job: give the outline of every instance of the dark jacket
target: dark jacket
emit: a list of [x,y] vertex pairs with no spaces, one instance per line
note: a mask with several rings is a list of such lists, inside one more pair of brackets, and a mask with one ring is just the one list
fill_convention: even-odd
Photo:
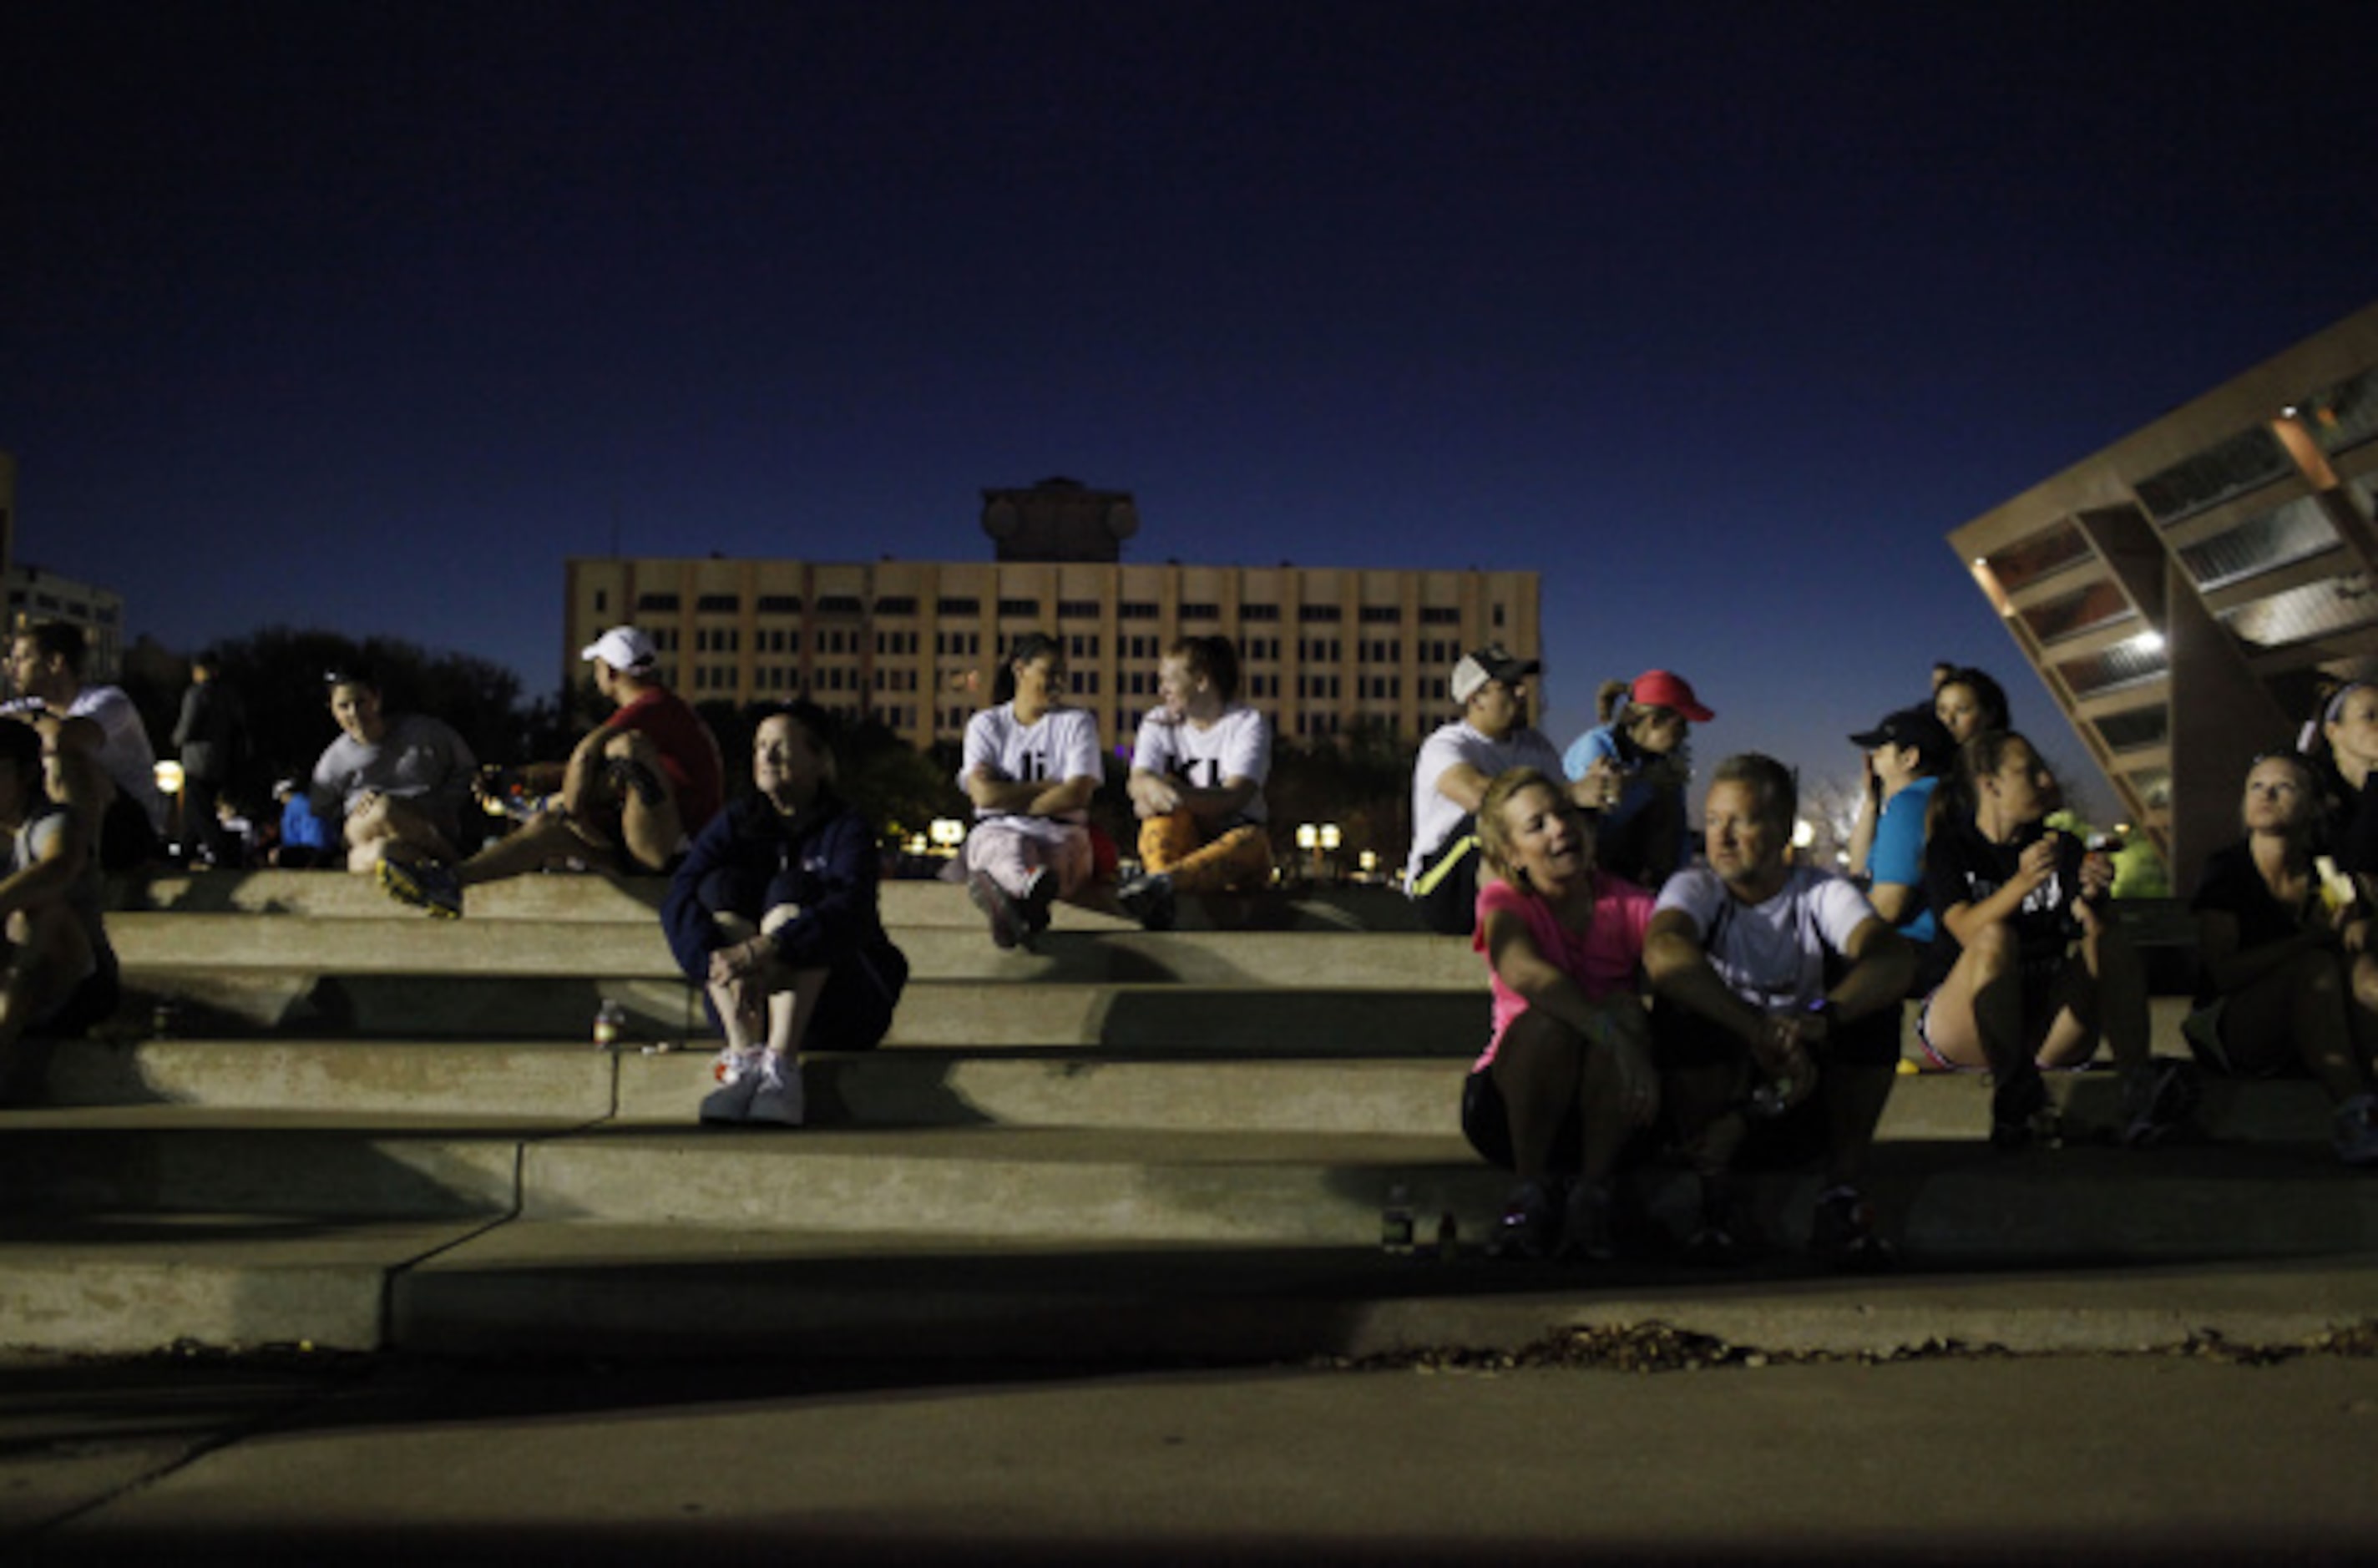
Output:
[[893,946],[881,925],[878,899],[879,858],[872,829],[860,813],[833,796],[822,796],[817,811],[802,822],[797,837],[767,799],[755,794],[734,801],[700,832],[674,877],[660,914],[667,940],[683,973],[698,984],[707,979],[711,952],[728,943],[711,916],[731,910],[756,924],[769,907],[797,904],[800,914],[772,935],[781,958],[790,967],[831,968],[853,954],[879,960]]

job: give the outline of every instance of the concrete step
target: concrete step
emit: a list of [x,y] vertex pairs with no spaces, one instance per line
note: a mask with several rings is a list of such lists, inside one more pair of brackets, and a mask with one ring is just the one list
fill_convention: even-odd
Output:
[[[1126,1129],[1438,1135],[1454,1126],[1468,1056],[1394,1057],[1351,1054],[1362,1042],[1350,1039],[1347,1055],[1265,1058],[917,1046],[810,1058],[803,1066],[812,1125],[886,1128],[992,1124]],[[654,1056],[557,1043],[271,1039],[74,1043],[60,1048],[50,1068],[47,1102],[59,1107],[169,1104],[228,1110],[404,1117],[490,1116],[666,1125],[686,1119],[709,1085],[710,1045]],[[2316,1141],[2327,1135],[2327,1104],[2309,1081],[2206,1080],[2200,1125],[2221,1141]],[[1885,1140],[1967,1140],[1988,1124],[1990,1084],[1982,1075],[1919,1074],[1897,1082],[1881,1129]],[[2111,1126],[2119,1111],[2119,1081],[2104,1071],[2056,1077],[2050,1086],[2078,1134]]]
[[[887,1046],[1177,1053],[1206,1056],[1473,1055],[1488,1012],[1483,992],[1184,986],[1165,983],[996,985],[922,981],[911,983],[893,1021]],[[230,973],[152,970],[127,977],[126,1005],[97,1034],[120,1043],[167,1034],[181,1036],[589,1041],[595,1007],[607,998],[623,1005],[631,1045],[715,1040],[697,993],[679,978],[315,976],[294,972]]]
[[[1375,1238],[1389,1190],[1403,1187],[1426,1232],[1447,1212],[1460,1233],[1479,1236],[1499,1211],[1508,1179],[1479,1163],[1459,1136],[972,1126],[905,1129],[711,1130],[687,1122],[590,1124],[216,1112],[143,1107],[11,1114],[0,1149],[0,1179],[19,1212],[218,1211],[339,1219],[451,1219],[511,1213],[534,1220],[882,1235],[953,1231],[988,1239],[1065,1240],[1087,1247],[1184,1242],[1282,1246],[1359,1246]],[[2004,1157],[1978,1140],[1897,1139],[1879,1150],[1871,1191],[1892,1230],[1933,1260],[1980,1267],[2039,1262],[2300,1255],[2378,1248],[2378,1181],[2336,1164],[2322,1142],[2222,1143],[2141,1152],[2083,1144]],[[1815,1179],[1787,1170],[1746,1184],[1759,1232],[1786,1239],[1805,1234]],[[1694,1189],[1680,1175],[1655,1179],[1656,1204],[1673,1229],[1688,1225]]]
[[518,1205],[522,1152],[537,1141],[583,1124],[558,1118],[264,1112],[162,1105],[15,1110],[0,1116],[0,1182],[13,1213],[68,1215],[132,1211],[186,1213],[226,1212],[322,1221],[451,1219],[508,1214]]
[[1051,1366],[1204,1362],[1247,1364],[1445,1347],[1515,1350],[1565,1329],[1656,1323],[1752,1349],[1883,1355],[1946,1341],[2033,1352],[2124,1351],[2171,1347],[2211,1335],[2240,1345],[2286,1345],[2378,1319],[2378,1259],[2369,1255],[1969,1272],[1910,1265],[1890,1277],[1825,1275],[1788,1251],[1723,1274],[1629,1263],[1591,1270],[1482,1258],[1385,1257],[1376,1249],[1156,1245],[1100,1249],[920,1233],[893,1237],[536,1222],[321,1224],[270,1215],[127,1214],[0,1224],[0,1348],[127,1356],[175,1345],[465,1356],[580,1356],[625,1360],[968,1361]]
[[[887,1133],[860,1130],[733,1133],[733,1157],[706,1157],[723,1135],[697,1129],[617,1131],[545,1142],[523,1151],[523,1218],[895,1234],[924,1228],[994,1237],[1351,1246],[1374,1239],[1389,1189],[1401,1185],[1423,1221],[1451,1212],[1459,1231],[1480,1236],[1500,1210],[1509,1179],[1480,1164],[1459,1137],[1350,1137],[943,1127]],[[2298,1255],[2378,1248],[2378,1183],[2336,1164],[2324,1143],[2221,1145],[2140,1152],[2082,1145],[2005,1157],[1980,1142],[1898,1142],[1879,1156],[1871,1191],[1894,1232],[1928,1256],[1976,1264],[2206,1256]],[[1781,1238],[1803,1237],[1817,1191],[1814,1176],[1782,1172],[1747,1185],[1759,1231]],[[1657,1204],[1678,1229],[1687,1225],[1694,1190],[1681,1177],[1663,1183]]]
[[984,1361],[1020,1365],[1281,1362],[1317,1357],[1365,1357],[1434,1347],[1517,1350],[1565,1329],[1657,1323],[1754,1349],[1882,1355],[1950,1342],[2029,1352],[2120,1352],[2175,1346],[2211,1335],[2241,1345],[2297,1343],[2378,1317],[2378,1270],[2368,1256],[1979,1274],[1906,1268],[1888,1277],[1831,1275],[1789,1251],[1724,1274],[1626,1263],[1597,1269],[1460,1255],[1384,1256],[1375,1247],[1289,1249],[1180,1245],[1103,1250],[921,1234],[895,1238],[520,1222],[486,1230],[390,1281],[390,1346],[432,1356],[584,1355],[653,1360],[761,1358],[782,1360]]
[[[156,876],[126,891],[123,910],[289,916],[318,919],[386,919],[394,906],[374,880],[338,871],[201,872]],[[668,885],[665,879],[541,873],[471,889],[465,907],[472,922],[653,925]],[[1181,927],[1186,929],[1266,928],[1417,931],[1409,900],[1384,887],[1352,885],[1276,892],[1255,899],[1184,897],[1180,903]],[[985,924],[958,883],[901,879],[882,882],[880,901],[885,924],[896,928],[938,927],[980,931]],[[1052,913],[1059,930],[1127,929],[1134,924],[1117,916],[1062,904]]]
[[[287,920],[247,915],[138,911],[112,916],[108,931],[127,975],[137,981],[150,974],[280,972],[318,976],[552,976],[673,978],[679,974],[655,924],[443,921],[401,914],[376,919]],[[1336,987],[1484,991],[1484,968],[1466,944],[1426,933],[1204,931],[1144,932],[1134,928],[1048,933],[1032,952],[998,950],[982,930],[929,926],[895,930],[916,980],[1004,984],[1069,982],[1292,987],[1318,983]]]
[[324,1222],[315,1217],[264,1214],[126,1212],[61,1219],[11,1215],[0,1227],[0,1347],[94,1355],[132,1355],[179,1344],[232,1348],[279,1345],[357,1352],[387,1348],[386,1299],[392,1277],[486,1228],[486,1220]]

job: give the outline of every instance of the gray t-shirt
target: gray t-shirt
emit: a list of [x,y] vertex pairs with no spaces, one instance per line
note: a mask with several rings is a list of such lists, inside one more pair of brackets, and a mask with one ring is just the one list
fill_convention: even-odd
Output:
[[344,816],[358,795],[371,791],[414,803],[450,839],[459,832],[462,804],[467,800],[477,764],[466,743],[448,724],[426,714],[405,713],[389,718],[379,742],[366,745],[342,733],[322,754],[313,773],[308,797],[316,812],[328,820]]

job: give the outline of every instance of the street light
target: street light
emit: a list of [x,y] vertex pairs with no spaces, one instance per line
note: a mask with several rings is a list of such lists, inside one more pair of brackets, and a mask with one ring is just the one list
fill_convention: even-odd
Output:
[[955,856],[965,836],[965,825],[961,820],[946,818],[937,818],[929,824],[930,840],[939,853],[946,857]]

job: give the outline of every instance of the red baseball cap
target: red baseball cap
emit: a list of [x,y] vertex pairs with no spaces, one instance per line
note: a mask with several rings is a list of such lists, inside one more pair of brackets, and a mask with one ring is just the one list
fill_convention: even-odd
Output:
[[1654,669],[1644,672],[1631,684],[1628,700],[1637,704],[1668,708],[1695,723],[1707,723],[1716,715],[1698,700],[1689,684],[1680,676],[1669,671]]

